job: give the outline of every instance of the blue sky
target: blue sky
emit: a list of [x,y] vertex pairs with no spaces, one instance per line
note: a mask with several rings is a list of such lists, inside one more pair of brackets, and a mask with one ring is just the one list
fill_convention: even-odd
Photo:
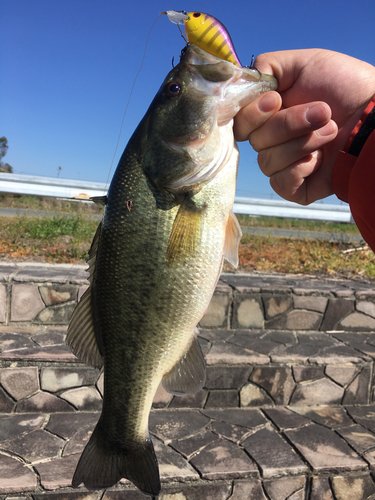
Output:
[[[15,173],[56,177],[60,165],[62,178],[106,182],[115,149],[123,115],[135,77],[141,64],[148,33],[159,12],[167,10],[199,10],[214,15],[227,27],[242,64],[250,64],[251,56],[268,51],[301,48],[321,47],[346,53],[375,65],[375,44],[374,40],[375,0],[324,0],[305,1],[297,0],[269,1],[239,0],[232,2],[202,0],[197,3],[154,1],[131,2],[123,0],[0,0],[0,34],[0,136],[5,135],[9,143],[9,150],[4,160],[13,166]],[[125,120],[111,175],[125,146],[171,66],[172,56],[176,62],[184,43],[176,26],[162,15],[152,28],[142,69],[136,82]],[[241,153],[237,194],[241,196],[269,198],[272,192],[267,178],[260,172],[256,162],[256,153],[245,143],[240,146]]]

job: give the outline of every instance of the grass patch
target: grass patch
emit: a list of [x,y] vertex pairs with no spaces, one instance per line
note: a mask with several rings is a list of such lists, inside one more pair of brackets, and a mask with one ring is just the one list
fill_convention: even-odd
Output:
[[84,262],[87,258],[92,239],[95,233],[98,223],[78,215],[71,217],[36,218],[32,217],[0,217],[0,258],[30,259],[31,257],[48,262],[67,262],[71,263]]
[[35,210],[55,211],[60,212],[83,214],[102,214],[104,210],[103,206],[90,202],[86,202],[71,200],[67,200],[49,197],[38,196],[16,195],[4,193],[0,193],[0,207],[17,208]]
[[241,215],[237,216],[241,226],[274,228],[287,229],[328,232],[333,233],[356,234],[360,234],[357,226],[353,223],[341,223],[307,220],[291,219],[268,217],[260,217]]

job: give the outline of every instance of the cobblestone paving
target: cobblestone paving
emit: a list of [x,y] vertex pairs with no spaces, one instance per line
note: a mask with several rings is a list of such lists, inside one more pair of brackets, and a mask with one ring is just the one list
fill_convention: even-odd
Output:
[[[375,323],[375,295],[369,283],[283,277],[223,275],[200,330],[200,340],[207,364],[207,377],[204,389],[194,396],[173,397],[159,387],[150,417],[150,428],[159,462],[162,481],[161,500],[375,500],[375,402],[374,395]],[[87,492],[85,488],[71,489],[70,483],[76,464],[98,418],[102,402],[103,378],[101,373],[79,362],[65,345],[66,325],[72,309],[86,287],[86,273],[81,267],[0,266],[0,500],[141,500],[145,498],[125,480],[105,492]]]

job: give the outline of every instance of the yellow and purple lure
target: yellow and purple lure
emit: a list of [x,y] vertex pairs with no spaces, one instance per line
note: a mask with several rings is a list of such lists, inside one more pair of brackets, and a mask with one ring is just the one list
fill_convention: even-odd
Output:
[[238,66],[242,66],[235,51],[230,35],[224,25],[214,17],[208,14],[200,12],[191,12],[165,11],[169,19],[176,24],[184,24],[188,43],[196,45],[207,52],[221,59],[231,62]]

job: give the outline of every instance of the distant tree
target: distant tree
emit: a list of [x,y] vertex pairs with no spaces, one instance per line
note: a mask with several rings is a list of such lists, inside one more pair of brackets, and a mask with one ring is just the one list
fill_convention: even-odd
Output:
[[8,147],[8,142],[7,137],[4,136],[0,137],[0,172],[12,173],[13,172],[13,168],[7,163],[3,163],[2,158],[6,155],[9,145]]

